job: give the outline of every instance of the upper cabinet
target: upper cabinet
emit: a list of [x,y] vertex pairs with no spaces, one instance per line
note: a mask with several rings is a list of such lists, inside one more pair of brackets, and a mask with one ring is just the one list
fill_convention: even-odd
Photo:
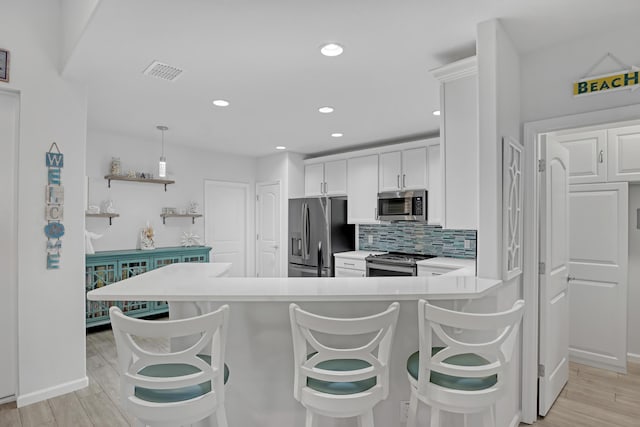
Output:
[[328,161],[330,162],[307,164],[305,166],[305,197],[326,196],[343,196],[347,194],[347,160]]
[[607,180],[607,164],[606,160],[607,152],[607,130],[594,130],[582,132],[566,134],[550,134],[548,138],[559,143],[564,147],[568,149],[570,155],[569,170],[569,184],[578,184],[604,182]]
[[477,65],[476,57],[471,57],[445,66],[432,71],[433,75],[440,81],[441,118],[440,133],[440,155],[442,167],[442,227],[452,229],[478,229],[478,183],[479,179],[478,158],[478,98]]
[[305,160],[305,197],[347,196],[348,224],[371,224],[380,222],[377,218],[377,198],[379,192],[392,191],[428,190],[427,206],[428,224],[441,225],[442,190],[440,142],[438,138],[431,138],[416,141],[360,150]]
[[549,133],[546,138],[561,144],[568,149],[570,155],[569,170],[569,184],[599,183],[620,181],[625,182],[633,182],[640,181],[640,125],[635,124],[631,125],[621,126],[623,123],[603,125],[589,128]]
[[[640,181],[640,125],[610,129],[607,131],[608,143],[608,181]],[[570,162],[573,162],[573,158],[570,158]]]
[[377,197],[378,189],[376,183],[378,180],[378,154],[352,158],[348,158],[348,186],[347,221],[350,224],[365,224],[378,223],[377,216]]
[[388,152],[380,154],[379,187],[379,192],[406,190],[423,189],[427,189],[427,147],[416,148],[398,151]]

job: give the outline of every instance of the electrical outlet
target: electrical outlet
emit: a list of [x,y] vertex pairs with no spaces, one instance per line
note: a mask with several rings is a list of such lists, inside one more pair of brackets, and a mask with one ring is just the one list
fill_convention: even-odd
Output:
[[408,418],[410,403],[409,401],[400,401],[400,422],[402,423],[406,423],[408,419]]
[[367,235],[368,241],[368,243],[371,244],[373,243],[373,235],[369,234]]

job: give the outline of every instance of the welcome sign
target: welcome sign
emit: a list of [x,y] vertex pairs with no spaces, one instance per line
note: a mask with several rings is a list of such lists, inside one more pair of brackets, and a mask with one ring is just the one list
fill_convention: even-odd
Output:
[[608,74],[592,77],[587,77],[574,83],[573,88],[573,92],[574,96],[589,95],[606,92],[611,92],[628,89],[635,90],[640,86],[640,71],[634,69],[638,68],[633,66],[631,71],[622,72],[620,71]]

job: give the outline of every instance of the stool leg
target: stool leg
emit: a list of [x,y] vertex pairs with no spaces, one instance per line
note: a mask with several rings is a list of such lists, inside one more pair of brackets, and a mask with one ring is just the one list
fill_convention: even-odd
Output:
[[417,408],[418,406],[417,391],[412,388],[411,391],[409,410],[407,422],[407,427],[416,427],[417,419]]
[[432,407],[431,408],[431,417],[430,427],[440,427],[440,409]]
[[483,414],[483,423],[484,427],[496,427],[495,420],[494,406],[492,404]]
[[223,404],[217,409],[216,413],[217,427],[228,427],[225,408]]
[[372,410],[371,409],[358,417],[358,421],[359,427],[374,427],[373,414]]
[[306,418],[305,427],[316,427],[316,418],[314,413],[308,409],[307,408],[306,414]]

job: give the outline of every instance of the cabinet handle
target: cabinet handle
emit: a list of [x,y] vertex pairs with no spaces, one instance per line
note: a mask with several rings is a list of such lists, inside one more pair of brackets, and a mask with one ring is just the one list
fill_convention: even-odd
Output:
[[378,220],[376,219],[378,219],[377,211],[377,207],[374,207],[374,219]]
[[602,163],[603,163],[603,157],[604,155],[603,150],[600,150],[599,155],[599,162]]
[[407,175],[403,174],[402,185],[403,188],[406,187],[406,176]]
[[324,184],[324,190],[325,194],[328,193],[328,184],[326,181]]
[[401,188],[400,183],[400,175],[397,175],[397,187],[400,189]]
[[351,266],[355,266],[355,264],[353,263],[342,263],[345,265]]
[[320,192],[322,195],[323,191],[323,182],[320,182]]

